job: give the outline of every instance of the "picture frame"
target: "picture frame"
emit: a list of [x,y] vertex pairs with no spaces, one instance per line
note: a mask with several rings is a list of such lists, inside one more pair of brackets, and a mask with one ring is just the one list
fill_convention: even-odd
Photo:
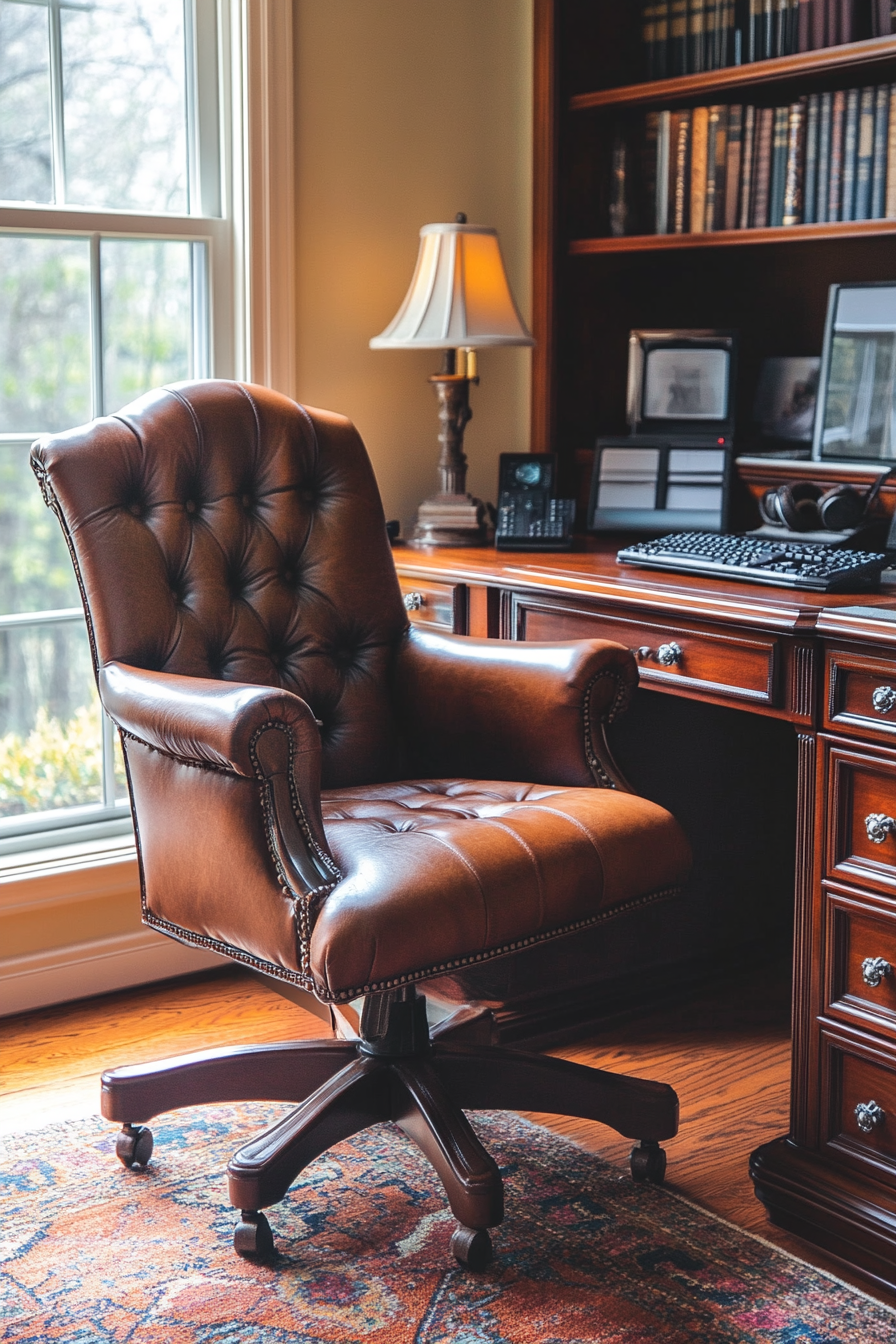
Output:
[[808,453],[813,440],[821,362],[820,356],[775,356],[762,359],[753,408],[753,421],[759,441],[758,450],[771,450],[787,447],[802,448]]
[[677,437],[697,434],[729,439],[734,430],[734,392],[736,372],[736,332],[702,329],[676,330],[635,330],[630,333],[627,396],[627,419],[630,434]]
[[890,462],[896,460],[896,280],[831,285],[829,292],[812,447],[813,460]]

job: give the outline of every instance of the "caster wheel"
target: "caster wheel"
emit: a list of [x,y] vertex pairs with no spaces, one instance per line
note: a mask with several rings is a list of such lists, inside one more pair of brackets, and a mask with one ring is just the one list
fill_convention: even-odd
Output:
[[492,1246],[488,1231],[484,1229],[472,1229],[459,1224],[452,1236],[450,1246],[453,1254],[460,1264],[469,1269],[477,1272],[486,1268],[493,1258]]
[[274,1242],[271,1227],[265,1215],[259,1212],[243,1210],[234,1232],[234,1249],[241,1256],[258,1260],[271,1258],[274,1254]]
[[116,1144],[116,1155],[125,1167],[130,1168],[137,1166],[146,1167],[153,1152],[154,1142],[151,1130],[144,1126],[134,1126],[125,1124],[117,1137]]
[[632,1149],[630,1159],[631,1173],[634,1180],[640,1182],[647,1181],[659,1185],[663,1183],[666,1169],[666,1152],[655,1142],[644,1142]]

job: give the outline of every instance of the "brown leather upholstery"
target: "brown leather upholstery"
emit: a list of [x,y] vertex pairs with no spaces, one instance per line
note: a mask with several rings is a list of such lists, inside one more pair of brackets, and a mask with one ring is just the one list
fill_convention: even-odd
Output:
[[690,865],[687,841],[669,813],[618,786],[603,740],[603,724],[626,705],[638,675],[630,652],[603,641],[538,646],[425,634],[408,629],[369,460],[351,424],[260,388],[208,381],[165,389],[94,425],[39,441],[32,456],[44,493],[63,523],[83,591],[103,702],[122,732],[139,840],[146,922],[186,941],[215,948],[336,1001],[400,985],[574,930],[676,891]]

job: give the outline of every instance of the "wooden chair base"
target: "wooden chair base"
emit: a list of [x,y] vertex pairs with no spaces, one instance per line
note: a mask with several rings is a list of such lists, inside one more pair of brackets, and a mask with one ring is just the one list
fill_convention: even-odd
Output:
[[426,1031],[425,1013],[401,1003],[390,1018],[388,1003],[379,1030],[352,1040],[305,1041],[200,1052],[152,1064],[115,1069],[102,1076],[102,1114],[123,1124],[116,1151],[126,1166],[144,1165],[152,1151],[152,1136],[143,1123],[161,1112],[190,1105],[258,1099],[297,1102],[294,1110],[242,1147],[228,1165],[230,1200],[242,1212],[234,1239],[237,1252],[263,1258],[273,1253],[273,1238],[262,1210],[282,1199],[302,1169],[334,1144],[377,1122],[392,1120],[413,1140],[437,1171],[459,1226],[451,1242],[454,1255],[471,1268],[483,1267],[491,1257],[487,1230],[503,1221],[503,1189],[499,1170],[474,1133],[463,1111],[482,1109],[534,1110],[596,1120],[639,1142],[632,1156],[633,1177],[661,1182],[666,1162],[658,1141],[674,1136],[678,1127],[678,1099],[672,1087],[548,1057],[499,1047],[454,1044]]

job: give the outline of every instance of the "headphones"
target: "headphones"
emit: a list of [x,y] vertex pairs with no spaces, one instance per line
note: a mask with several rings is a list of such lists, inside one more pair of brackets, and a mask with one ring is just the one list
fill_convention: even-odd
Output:
[[876,478],[865,492],[860,492],[851,486],[841,485],[826,490],[812,482],[798,482],[767,490],[759,500],[759,511],[763,522],[795,532],[806,532],[816,530],[843,531],[857,527],[867,516],[884,482],[896,472],[895,466]]

